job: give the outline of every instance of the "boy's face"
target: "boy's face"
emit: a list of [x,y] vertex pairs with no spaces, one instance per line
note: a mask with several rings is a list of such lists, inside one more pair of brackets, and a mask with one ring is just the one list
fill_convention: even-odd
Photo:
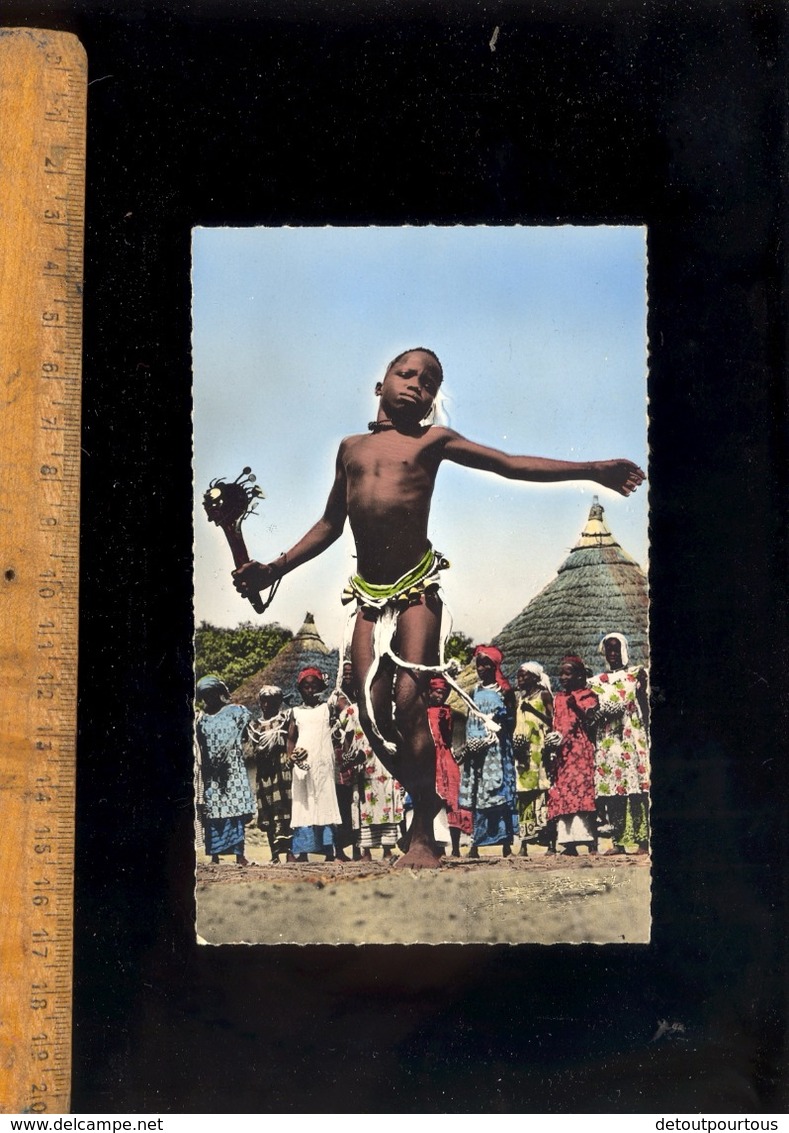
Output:
[[404,414],[422,420],[429,412],[441,385],[441,370],[431,355],[421,351],[413,351],[405,355],[389,368],[382,383],[376,385],[376,393],[381,396],[382,404],[386,411]]
[[441,706],[446,702],[449,693],[449,689],[445,689],[430,689],[428,693],[429,706]]

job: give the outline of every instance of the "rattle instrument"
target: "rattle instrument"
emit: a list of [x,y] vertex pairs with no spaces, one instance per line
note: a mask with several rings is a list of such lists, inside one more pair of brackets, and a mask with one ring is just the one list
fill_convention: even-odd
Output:
[[[241,530],[242,521],[256,510],[258,500],[264,498],[264,494],[250,468],[245,466],[240,476],[230,482],[220,479],[213,479],[203,497],[203,505],[209,520],[221,528],[229,544],[235,567],[239,568],[251,561]],[[271,586],[267,599],[263,601],[258,593],[248,595],[248,599],[257,614],[263,614],[275,596],[280,580],[278,579]]]

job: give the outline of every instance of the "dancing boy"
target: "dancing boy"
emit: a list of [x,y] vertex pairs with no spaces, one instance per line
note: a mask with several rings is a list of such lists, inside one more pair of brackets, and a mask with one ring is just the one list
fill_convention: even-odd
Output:
[[644,473],[631,461],[574,462],[508,454],[467,440],[454,430],[428,423],[444,377],[441,365],[434,352],[420,347],[396,356],[375,388],[380,408],[367,433],[346,437],[339,446],[334,482],[322,517],[293,547],[272,563],[249,562],[233,573],[235,586],[244,597],[264,588],[329,547],[340,537],[347,518],[356,543],[358,573],[350,579],[349,594],[358,604],[351,645],[351,661],[365,692],[360,701],[360,718],[372,748],[413,799],[414,810],[409,851],[395,864],[407,867],[437,867],[441,860],[432,839],[433,819],[442,805],[436,792],[435,749],[427,718],[428,681],[443,668],[442,607],[438,571],[447,565],[428,540],[429,512],[438,469],[443,460],[494,473],[509,479],[544,482],[588,479],[629,496],[644,480]]

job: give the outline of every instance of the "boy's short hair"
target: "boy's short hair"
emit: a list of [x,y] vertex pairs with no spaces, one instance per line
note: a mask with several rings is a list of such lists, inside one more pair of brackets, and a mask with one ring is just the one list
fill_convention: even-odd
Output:
[[397,355],[388,365],[386,369],[387,374],[402,358],[411,353],[418,352],[426,353],[434,360],[438,367],[440,375],[440,381],[443,382],[443,368],[440,360],[435,352],[429,348],[418,346],[406,350]]

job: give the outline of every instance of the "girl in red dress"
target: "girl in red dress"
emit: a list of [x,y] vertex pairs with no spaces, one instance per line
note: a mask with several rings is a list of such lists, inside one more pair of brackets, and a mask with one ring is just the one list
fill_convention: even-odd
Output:
[[577,856],[578,844],[586,844],[590,853],[597,853],[595,785],[595,750],[594,733],[599,697],[587,687],[586,667],[580,657],[571,655],[564,658],[559,673],[561,691],[557,692],[554,704],[553,730],[545,739],[545,752],[552,784],[548,796],[548,819],[556,822],[556,845],[564,855]]
[[461,773],[452,751],[452,711],[445,703],[450,691],[450,684],[440,676],[429,681],[429,696],[428,719],[436,750],[436,790],[446,807],[453,857],[460,857],[460,833],[472,834],[472,812],[458,807]]

